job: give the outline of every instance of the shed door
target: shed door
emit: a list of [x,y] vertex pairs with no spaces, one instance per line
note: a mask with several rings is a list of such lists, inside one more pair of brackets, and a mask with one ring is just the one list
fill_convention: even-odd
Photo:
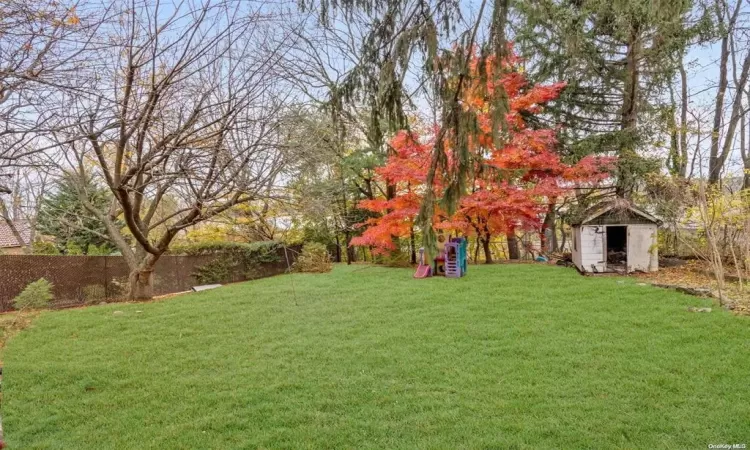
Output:
[[639,271],[648,272],[651,258],[651,247],[654,242],[654,231],[652,226],[648,225],[628,225],[627,250],[627,272]]
[[604,272],[606,268],[604,255],[605,253],[605,246],[604,242],[605,234],[605,226],[592,226],[590,225],[581,227],[581,239],[579,244],[581,247],[581,262],[582,270],[586,272]]

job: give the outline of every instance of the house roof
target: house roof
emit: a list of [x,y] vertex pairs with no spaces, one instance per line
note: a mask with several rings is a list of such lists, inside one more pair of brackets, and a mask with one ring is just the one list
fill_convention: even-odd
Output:
[[15,221],[14,225],[24,242],[19,242],[8,224],[4,220],[0,220],[0,248],[5,248],[20,247],[25,245],[30,241],[31,235],[31,229],[27,221]]
[[621,198],[614,199],[601,202],[589,208],[579,215],[577,219],[572,222],[572,226],[583,225],[589,223],[606,214],[614,219],[618,219],[625,224],[633,222],[633,217],[637,217],[641,220],[645,220],[654,224],[661,225],[662,221],[649,213],[635,206],[628,200]]

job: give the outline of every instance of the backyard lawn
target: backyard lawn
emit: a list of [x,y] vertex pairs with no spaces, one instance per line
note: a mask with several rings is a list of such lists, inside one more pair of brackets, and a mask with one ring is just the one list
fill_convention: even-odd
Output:
[[581,277],[573,269],[536,265],[470,266],[467,278],[412,280],[413,270],[363,266],[337,266],[332,274],[280,276],[147,304],[120,304],[44,313],[8,344],[4,356],[2,420],[9,449],[444,448],[706,448],[710,444],[750,442],[750,319],[715,309],[710,313],[687,312],[687,306],[711,306],[710,301],[638,284],[636,279]]

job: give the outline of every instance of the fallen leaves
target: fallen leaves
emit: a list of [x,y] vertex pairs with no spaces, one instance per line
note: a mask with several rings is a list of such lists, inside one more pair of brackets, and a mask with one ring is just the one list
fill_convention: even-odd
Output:
[[[710,292],[713,297],[718,297],[716,281],[709,269],[709,265],[705,261],[697,260],[689,260],[683,266],[660,268],[657,272],[637,274],[638,279],[649,280],[652,284],[677,286],[700,292],[701,291]],[[726,274],[725,287],[722,296],[730,309],[737,314],[750,315],[750,294],[747,290],[747,285],[741,288],[736,276],[736,269],[727,267]]]

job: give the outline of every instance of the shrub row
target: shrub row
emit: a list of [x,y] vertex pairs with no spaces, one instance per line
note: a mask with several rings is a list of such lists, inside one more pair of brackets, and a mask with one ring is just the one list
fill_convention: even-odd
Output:
[[265,264],[277,263],[281,261],[279,251],[284,245],[276,241],[262,241],[251,243],[223,242],[206,242],[173,246],[169,253],[175,255],[200,256],[210,255],[217,256],[214,260],[197,268],[192,274],[199,284],[223,283],[231,281],[233,271],[238,270],[242,271],[245,278],[255,278],[259,267]]
[[250,243],[226,242],[204,242],[191,244],[175,245],[170,249],[169,253],[173,255],[183,255],[192,256],[201,255],[234,254],[249,259],[256,259],[260,262],[274,262],[278,261],[278,251],[284,245],[277,241],[261,241]]

